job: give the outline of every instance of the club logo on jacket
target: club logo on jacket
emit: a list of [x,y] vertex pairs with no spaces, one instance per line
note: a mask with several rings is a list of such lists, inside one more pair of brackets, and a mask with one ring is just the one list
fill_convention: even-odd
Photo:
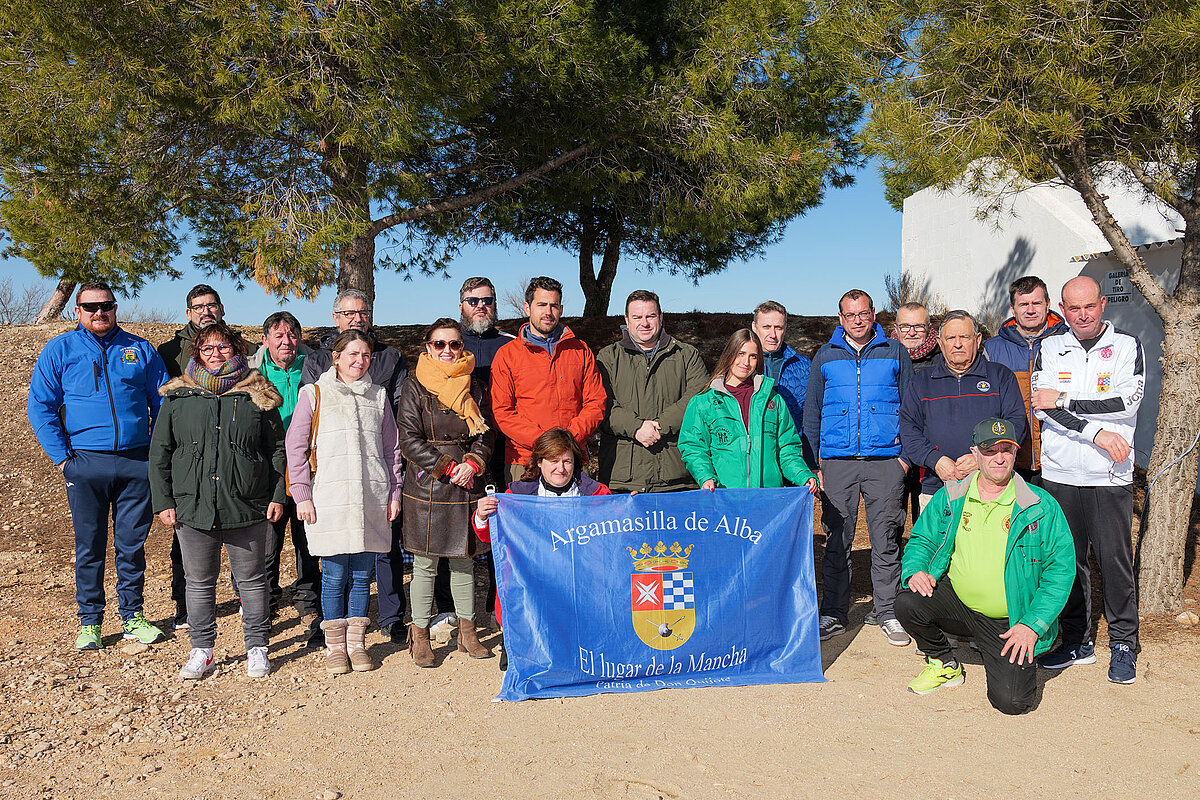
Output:
[[1102,393],[1108,393],[1111,389],[1111,373],[1100,373],[1097,377],[1097,392]]
[[1112,346],[1104,346],[1099,352],[1100,358],[1107,360],[1112,358],[1114,353]]
[[653,548],[647,543],[643,543],[640,549],[626,548],[634,560],[631,579],[632,625],[638,638],[653,649],[666,651],[677,648],[688,640],[696,627],[694,572],[686,571],[694,544],[684,548],[676,541],[669,548],[660,540]]
[[985,380],[982,380],[977,383],[977,390],[981,392],[986,392],[990,390],[991,386],[989,382]]
[[137,348],[127,348],[123,350],[121,358],[122,362],[130,364],[137,364],[139,359]]

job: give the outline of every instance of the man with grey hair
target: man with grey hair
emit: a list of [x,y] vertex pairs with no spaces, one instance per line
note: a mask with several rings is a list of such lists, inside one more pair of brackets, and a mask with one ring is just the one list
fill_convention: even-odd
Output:
[[939,334],[939,344],[942,356],[933,366],[914,375],[902,399],[900,411],[900,433],[904,456],[914,466],[923,468],[920,507],[922,511],[933,496],[944,484],[966,478],[978,467],[971,450],[973,429],[982,419],[1002,418],[1012,424],[1017,441],[1021,441],[1026,427],[1025,407],[1019,384],[1009,368],[981,357],[980,348],[982,337],[972,316],[965,311],[955,310],[943,316]]
[[922,371],[931,367],[939,354],[939,346],[938,331],[931,325],[927,308],[919,302],[906,302],[897,309],[892,329],[891,336],[905,346],[909,353],[914,372]]
[[[373,383],[385,389],[394,416],[401,386],[408,374],[406,360],[398,350],[379,342],[372,327],[372,307],[370,298],[362,290],[348,289],[338,293],[334,303],[333,319],[337,329],[322,337],[319,348],[305,358],[301,382],[305,385],[313,383],[332,366],[332,345],[338,334],[351,329],[362,331],[372,340],[372,353],[367,375]],[[401,517],[392,522],[392,546],[389,552],[378,556],[376,560],[376,576],[378,596],[378,626],[394,643],[405,643],[407,634],[403,622],[405,603],[403,587],[403,556],[401,548]]]

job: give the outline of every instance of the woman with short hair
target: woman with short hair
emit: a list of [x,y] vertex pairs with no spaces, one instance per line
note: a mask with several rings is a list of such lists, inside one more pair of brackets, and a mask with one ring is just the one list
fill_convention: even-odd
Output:
[[240,337],[220,321],[199,330],[191,343],[191,356],[184,374],[158,389],[164,400],[153,431],[150,448],[150,480],[153,505],[164,524],[174,527],[180,546],[186,581],[186,601],[192,648],[180,677],[197,680],[214,668],[213,651],[216,636],[215,593],[222,546],[228,555],[231,571],[242,598],[242,623],[247,653],[247,675],[264,678],[268,673],[269,596],[264,563],[269,523],[281,518],[284,499],[284,432],[278,409],[283,399],[262,373],[248,367],[239,346]]

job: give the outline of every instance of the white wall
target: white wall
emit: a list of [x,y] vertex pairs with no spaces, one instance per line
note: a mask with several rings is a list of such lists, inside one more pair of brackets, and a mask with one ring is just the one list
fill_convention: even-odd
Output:
[[[913,278],[918,286],[925,286],[949,309],[960,308],[973,312],[1007,313],[1009,283],[1025,274],[1036,274],[1046,281],[1053,299],[1058,299],[1062,284],[1079,272],[1079,264],[1072,264],[1074,256],[1110,250],[1076,191],[1056,183],[1042,183],[1014,195],[1007,213],[981,220],[975,215],[986,201],[961,191],[924,190],[905,199],[902,227],[902,271]],[[1176,238],[1183,222],[1171,209],[1145,203],[1142,195],[1110,182],[1103,185],[1110,209],[1134,245]]]

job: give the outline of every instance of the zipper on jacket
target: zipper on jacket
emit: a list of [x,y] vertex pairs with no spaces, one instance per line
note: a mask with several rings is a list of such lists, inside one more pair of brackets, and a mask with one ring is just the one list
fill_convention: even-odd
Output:
[[861,424],[862,416],[861,389],[861,366],[862,354],[860,351],[856,356],[856,407],[857,411],[856,426],[856,434],[858,443],[856,450],[856,455],[862,455]]
[[[945,547],[948,541],[950,528],[954,523],[954,516],[952,513],[947,526],[943,532],[943,541],[931,556],[927,569],[931,575],[932,574],[933,564],[941,550]],[[948,502],[948,509],[949,507],[949,500]]]
[[115,402],[113,398],[107,365],[107,350],[105,345],[101,344],[103,369],[105,382],[112,415],[114,431],[114,451],[119,451],[119,427],[115,405]]

